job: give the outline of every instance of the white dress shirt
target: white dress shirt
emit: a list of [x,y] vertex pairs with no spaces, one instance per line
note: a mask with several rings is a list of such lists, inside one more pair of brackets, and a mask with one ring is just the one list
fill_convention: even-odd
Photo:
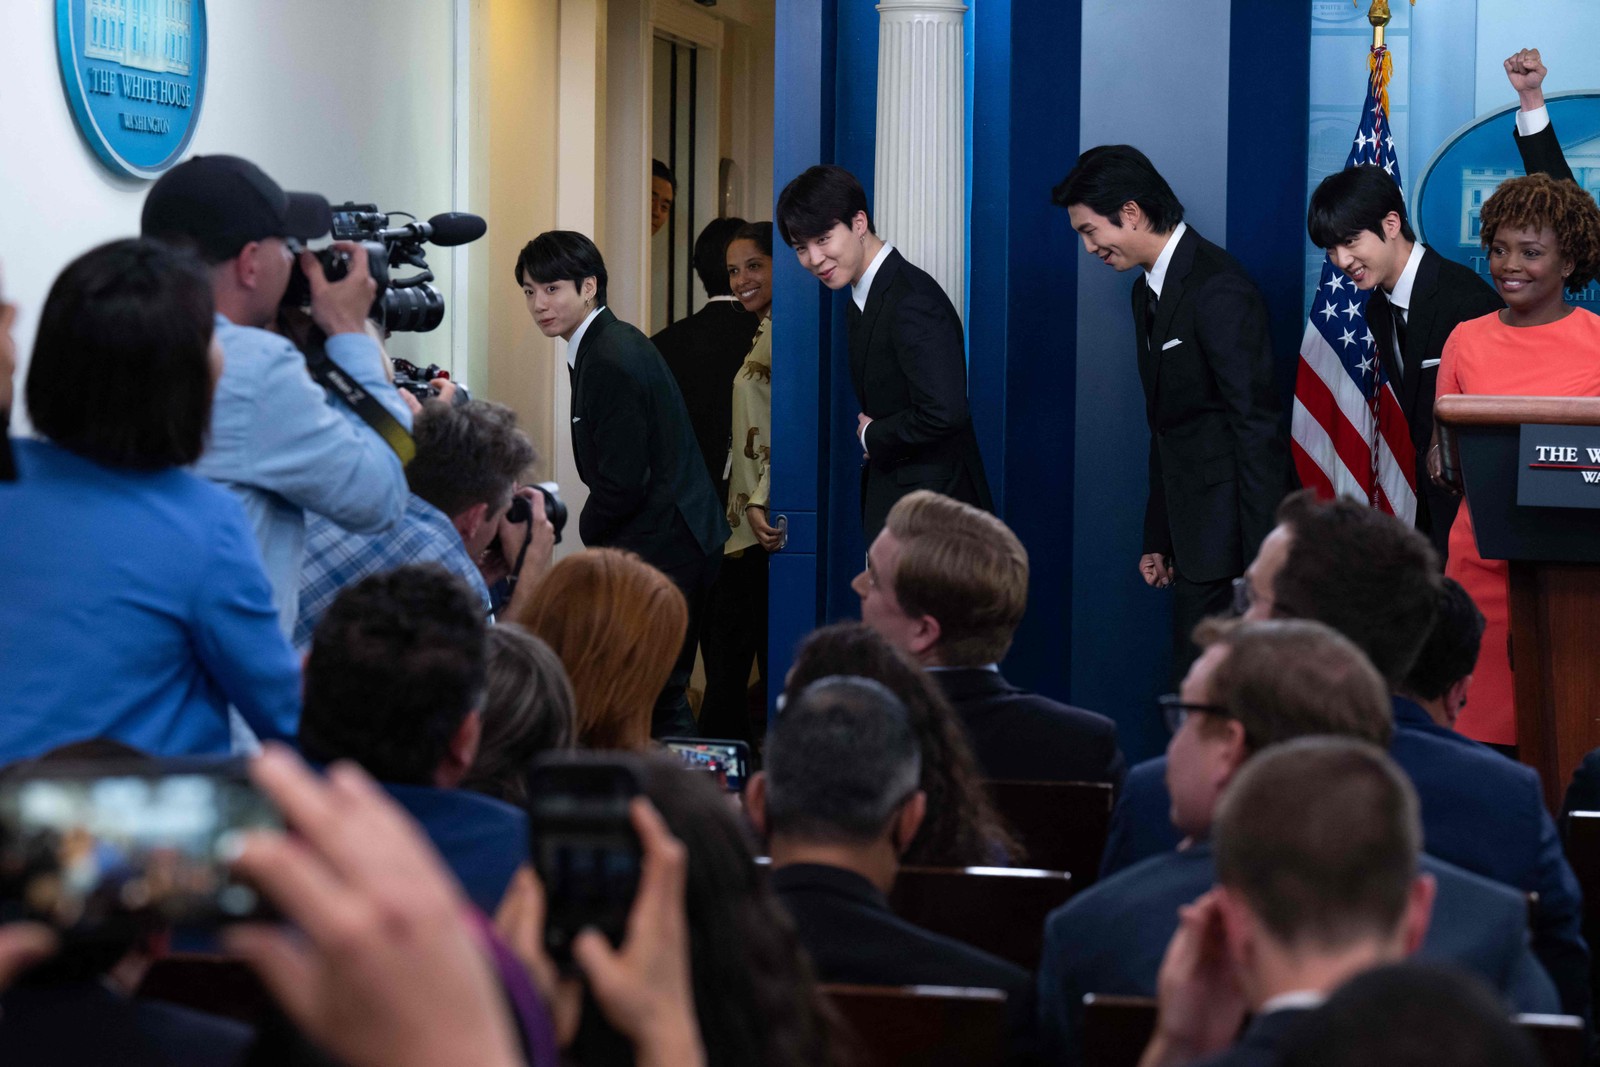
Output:
[[880,266],[894,247],[891,243],[884,241],[879,251],[874,257],[863,274],[859,283],[852,286],[852,298],[859,311],[864,311],[873,280]]
[[1177,244],[1188,228],[1186,223],[1180,221],[1168,239],[1163,249],[1151,269],[1146,272],[1145,280],[1155,299],[1159,300],[1165,276],[1175,253]]
[[569,367],[575,369],[576,356],[582,339],[587,330],[604,305],[597,305],[584,319],[576,329],[567,343],[567,349],[566,356]]

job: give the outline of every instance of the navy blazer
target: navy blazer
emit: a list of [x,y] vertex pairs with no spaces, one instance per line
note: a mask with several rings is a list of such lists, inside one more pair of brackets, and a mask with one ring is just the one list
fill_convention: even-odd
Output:
[[1127,767],[1118,745],[1115,725],[1108,717],[1061,703],[1012,685],[997,671],[980,668],[950,668],[931,671],[959,715],[985,777],[998,780],[1106,782],[1120,788]]
[[[1039,1036],[1051,1063],[1078,1063],[1078,1037],[1084,993],[1154,996],[1160,963],[1178,924],[1178,908],[1205,893],[1215,884],[1215,865],[1209,842],[1153,857],[1083,891],[1048,917],[1038,977]],[[1529,948],[1526,899],[1519,893],[1429,856],[1422,856],[1421,868],[1435,877],[1438,889],[1432,920],[1419,956],[1460,965],[1479,975],[1519,1012],[1557,1011],[1558,998],[1551,981]]]
[[98,980],[49,984],[23,984],[7,992],[0,1002],[0,1062],[9,1067],[55,1067],[66,1064],[114,1064],[123,1067],[227,1067],[248,1063],[256,1032],[248,1025],[168,1003],[120,996]]
[[[1560,991],[1563,1012],[1589,1018],[1589,950],[1583,938],[1581,890],[1564,854],[1554,822],[1544,808],[1537,772],[1434,722],[1422,707],[1401,697],[1392,697],[1396,728],[1389,755],[1406,771],[1418,793],[1427,851],[1432,855],[1524,893],[1537,892],[1539,899],[1534,919],[1534,949]],[[1165,850],[1180,836],[1170,823],[1170,799],[1165,786],[1165,756],[1133,767],[1115,811],[1101,877]]]
[[1282,1060],[1282,1048],[1295,1023],[1309,1012],[1307,1008],[1286,1008],[1253,1017],[1242,1035],[1234,1046],[1216,1055],[1200,1061],[1192,1067],[1273,1067]]
[[529,860],[529,832],[526,814],[516,806],[467,790],[383,783],[383,788],[415,818],[461,884],[471,902],[487,915],[493,916],[517,868]]

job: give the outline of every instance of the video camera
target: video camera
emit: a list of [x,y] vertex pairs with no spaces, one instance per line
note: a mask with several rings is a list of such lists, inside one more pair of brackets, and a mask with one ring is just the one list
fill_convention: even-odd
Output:
[[[422,223],[406,212],[381,212],[375,205],[350,202],[334,206],[332,234],[335,240],[360,242],[366,248],[370,273],[377,286],[377,295],[369,315],[388,332],[428,332],[440,326],[445,312],[445,296],[431,283],[435,280],[421,247],[427,242],[444,248],[470,243],[486,233],[486,220],[476,215],[455,212],[441,213]],[[329,281],[336,281],[348,275],[349,256],[331,246],[315,252]],[[291,307],[304,307],[310,303],[310,285],[297,261],[283,303]],[[393,268],[402,265],[417,268],[421,273],[395,278]],[[389,225],[395,214],[413,220],[396,228]]]

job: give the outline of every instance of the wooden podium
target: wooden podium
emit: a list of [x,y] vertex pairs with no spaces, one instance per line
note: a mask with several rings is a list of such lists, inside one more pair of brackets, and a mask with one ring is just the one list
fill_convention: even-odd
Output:
[[[1557,814],[1573,770],[1588,752],[1600,746],[1600,507],[1581,506],[1586,499],[1600,505],[1600,485],[1585,480],[1584,469],[1600,469],[1586,447],[1574,446],[1573,456],[1524,451],[1544,437],[1585,440],[1600,448],[1600,398],[1549,398],[1452,395],[1439,398],[1434,408],[1447,475],[1463,484],[1481,556],[1510,562],[1510,626],[1519,758],[1541,774],[1547,807]],[[1519,503],[1521,479],[1541,479],[1538,491],[1546,505]],[[1550,506],[1552,494],[1573,504]],[[1524,427],[1550,427],[1549,431],[1531,430],[1525,443]],[[1533,462],[1556,457],[1562,462]]]

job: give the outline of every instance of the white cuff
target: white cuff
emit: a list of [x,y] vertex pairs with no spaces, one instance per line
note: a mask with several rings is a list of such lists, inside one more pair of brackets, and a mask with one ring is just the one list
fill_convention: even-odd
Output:
[[1538,133],[1550,126],[1547,106],[1542,106],[1530,111],[1518,110],[1515,114],[1517,132],[1524,138]]

